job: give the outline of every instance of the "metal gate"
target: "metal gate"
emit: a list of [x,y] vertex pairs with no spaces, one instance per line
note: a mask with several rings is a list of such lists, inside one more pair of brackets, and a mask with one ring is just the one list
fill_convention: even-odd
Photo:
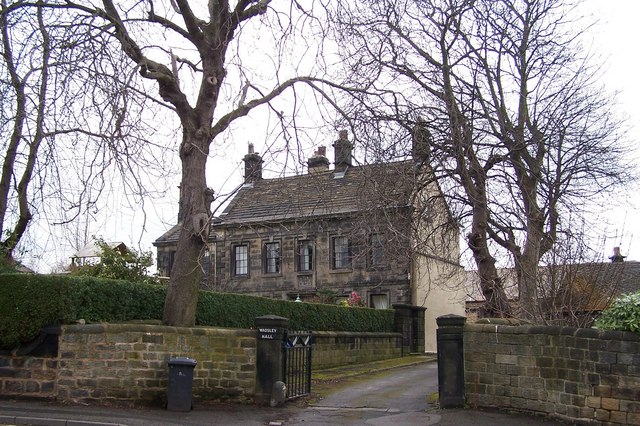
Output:
[[312,332],[286,332],[283,346],[284,356],[284,381],[286,385],[286,397],[290,399],[311,394],[311,372],[312,350]]

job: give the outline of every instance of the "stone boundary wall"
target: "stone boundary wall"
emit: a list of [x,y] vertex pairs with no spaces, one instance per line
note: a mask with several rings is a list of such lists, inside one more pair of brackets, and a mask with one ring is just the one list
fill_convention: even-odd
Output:
[[319,331],[313,333],[313,340],[312,365],[313,369],[319,369],[337,366],[356,364],[401,357],[403,356],[402,333],[382,333],[364,332],[360,333]]
[[640,425],[640,337],[634,333],[560,327],[528,326],[511,326],[492,324],[467,324],[464,328],[465,390],[467,402],[472,406],[495,407],[548,414],[552,417],[578,424]]
[[50,399],[55,397],[55,393],[58,374],[58,359],[26,356],[12,356],[0,355],[0,396],[5,397],[19,397],[24,396]]
[[168,360],[173,357],[189,357],[198,361],[194,370],[193,393],[194,400],[223,396],[238,398],[249,398],[254,394],[256,347],[255,331],[203,327],[185,328],[139,324],[93,324],[62,326],[58,344],[58,358],[38,358],[26,356],[0,356],[0,396],[25,396],[53,398],[63,401],[110,402],[127,405],[149,404],[162,405],[166,398],[168,382]]
[[[194,370],[193,395],[195,401],[222,397],[240,400],[252,398],[255,392],[257,343],[255,330],[246,330],[204,327],[184,328],[147,324],[128,323],[114,324],[65,325],[61,328],[58,344],[57,356],[47,357],[0,355],[0,397],[31,397],[76,402],[114,403],[121,405],[161,405],[165,403],[168,384],[168,360],[173,357],[189,357],[198,361]],[[387,359],[402,356],[402,334],[396,333],[314,332],[313,369]]]

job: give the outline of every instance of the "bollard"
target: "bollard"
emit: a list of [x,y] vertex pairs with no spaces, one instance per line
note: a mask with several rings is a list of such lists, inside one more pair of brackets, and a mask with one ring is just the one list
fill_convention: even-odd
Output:
[[438,327],[437,332],[438,385],[440,408],[448,408],[463,407],[465,402],[464,387],[464,364],[463,341],[463,328],[466,321],[466,317],[450,314],[436,318]]
[[284,382],[284,358],[282,347],[284,339],[288,326],[288,319],[273,315],[258,317],[255,320],[257,331],[256,378],[256,389],[254,399],[255,403],[259,405],[269,405],[271,400],[275,382]]

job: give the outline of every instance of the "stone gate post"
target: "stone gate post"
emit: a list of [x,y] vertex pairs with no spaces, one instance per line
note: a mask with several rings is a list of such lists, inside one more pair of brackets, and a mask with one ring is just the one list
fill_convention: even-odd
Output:
[[288,319],[273,315],[269,315],[255,318],[257,333],[256,378],[256,387],[254,399],[255,403],[261,405],[269,405],[275,383],[284,381],[284,356],[282,348],[284,339],[288,326]]
[[465,402],[464,387],[464,364],[463,341],[463,328],[466,321],[466,317],[450,314],[436,318],[438,327],[437,332],[438,385],[440,408],[446,408],[463,407]]

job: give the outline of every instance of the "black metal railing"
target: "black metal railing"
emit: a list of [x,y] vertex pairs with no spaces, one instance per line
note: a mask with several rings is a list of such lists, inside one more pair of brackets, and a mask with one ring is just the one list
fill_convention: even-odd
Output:
[[284,370],[287,400],[307,395],[311,393],[311,372],[312,350],[312,332],[287,332],[285,336],[283,347],[284,353]]

